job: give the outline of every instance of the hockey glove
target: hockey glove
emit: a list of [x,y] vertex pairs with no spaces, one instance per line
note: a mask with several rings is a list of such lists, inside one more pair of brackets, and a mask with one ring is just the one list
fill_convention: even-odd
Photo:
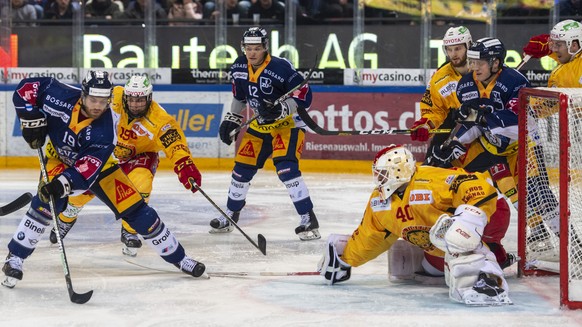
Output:
[[258,109],[260,117],[266,122],[279,120],[285,118],[291,114],[295,113],[297,108],[297,104],[293,98],[288,98],[275,105],[268,100],[264,100],[265,105],[259,108]]
[[179,181],[183,184],[185,188],[191,190],[194,194],[197,190],[192,183],[194,183],[201,187],[201,175],[199,171],[190,157],[184,157],[176,162],[174,169],[175,172],[178,176]]
[[238,135],[238,131],[231,139],[230,133],[242,125],[243,116],[232,112],[227,112],[227,113],[219,128],[219,135],[222,142],[230,146],[231,142],[236,139]]
[[38,194],[41,201],[45,203],[49,203],[51,195],[55,199],[63,198],[67,196],[71,193],[71,186],[68,179],[62,175],[58,175],[53,178],[53,180],[48,183],[41,181],[39,185],[39,190]]
[[411,133],[411,139],[414,141],[421,141],[423,142],[428,140],[430,135],[429,132],[430,130],[435,128],[434,124],[428,118],[422,118],[416,121],[415,121],[411,128],[410,127]]
[[457,140],[452,140],[448,146],[436,146],[432,148],[431,160],[430,165],[438,167],[451,167],[450,163],[454,160],[457,159],[466,153],[467,149]]
[[533,58],[541,58],[545,56],[550,55],[552,52],[549,47],[549,40],[550,34],[542,34],[533,37],[529,40],[528,44],[523,48],[523,53],[532,57]]
[[44,114],[40,112],[37,112],[33,115],[37,117],[29,117],[32,119],[20,119],[21,123],[22,131],[22,136],[32,149],[39,149],[44,145],[47,133],[47,122]]

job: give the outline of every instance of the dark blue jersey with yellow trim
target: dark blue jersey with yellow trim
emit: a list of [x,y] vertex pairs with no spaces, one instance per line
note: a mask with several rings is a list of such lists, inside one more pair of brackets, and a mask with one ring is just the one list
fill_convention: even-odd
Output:
[[60,82],[53,78],[30,78],[22,80],[18,85],[13,95],[13,101],[18,118],[29,119],[37,118],[40,112],[47,117],[48,136],[51,142],[47,146],[47,155],[57,158],[69,166],[62,174],[67,177],[75,194],[80,193],[88,189],[98,176],[102,169],[113,162],[112,155],[116,142],[115,126],[113,114],[109,108],[97,119],[86,118],[81,111],[81,97],[82,93],[80,89]]
[[[233,91],[234,98],[240,101],[248,104],[250,108],[257,112],[258,108],[265,105],[265,100],[273,103],[282,96],[295,87],[302,83],[304,79],[300,73],[298,73],[291,63],[285,59],[271,56],[267,54],[264,62],[258,69],[254,70],[249,64],[245,55],[239,56],[235,61],[231,67],[231,71]],[[312,93],[307,83],[306,85],[294,92],[292,96],[300,107],[307,108],[311,105],[312,97]]]

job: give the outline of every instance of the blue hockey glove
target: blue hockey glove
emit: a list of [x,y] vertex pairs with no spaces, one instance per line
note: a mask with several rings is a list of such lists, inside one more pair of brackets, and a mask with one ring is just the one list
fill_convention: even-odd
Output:
[[22,132],[22,136],[32,149],[39,149],[44,145],[47,133],[47,123],[46,118],[42,112],[37,111],[35,112],[31,112],[26,119],[20,118]]
[[448,146],[434,146],[432,149],[430,165],[438,167],[450,167],[453,160],[457,159],[466,153],[467,149],[457,140],[452,140]]
[[227,112],[224,119],[221,123],[219,129],[219,135],[222,142],[229,145],[238,137],[238,133],[235,134],[233,138],[230,137],[230,133],[242,125],[243,116],[232,112]]
[[69,182],[67,178],[62,175],[58,175],[53,178],[53,180],[45,184],[43,180],[39,185],[39,189],[38,194],[41,201],[45,203],[49,203],[51,194],[55,200],[61,198],[68,196],[71,192],[71,187]]

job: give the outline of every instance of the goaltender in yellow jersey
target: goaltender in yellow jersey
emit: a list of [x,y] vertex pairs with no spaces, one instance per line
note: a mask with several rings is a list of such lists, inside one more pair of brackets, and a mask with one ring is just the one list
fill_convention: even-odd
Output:
[[[113,91],[113,98],[111,106],[117,116],[117,142],[114,154],[119,159],[121,168],[128,176],[146,201],[148,201],[154,178],[159,162],[159,152],[163,151],[165,155],[174,164],[174,169],[181,183],[189,190],[196,191],[190,183],[189,179],[194,179],[195,183],[201,186],[201,175],[193,161],[184,133],[175,119],[166,112],[152,97],[153,88],[148,77],[136,75],[131,77],[124,87],[116,86]],[[89,193],[69,198],[67,209],[59,217],[60,236],[64,237],[75,223],[78,215],[84,205],[95,197]],[[121,241],[124,245],[122,252],[127,255],[133,256],[137,255],[137,250],[142,244],[135,231],[122,221],[121,236]],[[53,244],[57,242],[56,234],[53,229],[49,238]]]

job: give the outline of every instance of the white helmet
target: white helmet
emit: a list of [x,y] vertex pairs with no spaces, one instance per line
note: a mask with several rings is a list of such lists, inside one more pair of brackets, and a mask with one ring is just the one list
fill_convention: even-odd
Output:
[[446,56],[446,46],[461,44],[465,44],[467,49],[471,46],[472,38],[470,32],[468,28],[463,26],[456,27],[452,27],[447,30],[443,39],[443,43],[442,48]]
[[381,196],[383,200],[387,199],[401,186],[409,182],[416,170],[416,162],[411,152],[407,149],[400,145],[396,145],[392,144],[377,153],[372,167],[374,180],[378,187]]
[[554,26],[550,33],[550,40],[557,41],[565,41],[568,49],[568,52],[572,55],[574,55],[581,50],[579,50],[575,53],[571,53],[570,48],[573,40],[577,40],[580,44],[582,50],[582,24],[574,20],[565,20],[560,22]]
[[[149,80],[148,76],[136,75],[132,75],[124,87],[123,102],[124,108],[130,117],[134,118],[143,117],[147,112],[151,104],[153,92],[153,87]],[[137,114],[130,111],[127,102],[127,97],[146,97],[146,105],[142,113]]]

